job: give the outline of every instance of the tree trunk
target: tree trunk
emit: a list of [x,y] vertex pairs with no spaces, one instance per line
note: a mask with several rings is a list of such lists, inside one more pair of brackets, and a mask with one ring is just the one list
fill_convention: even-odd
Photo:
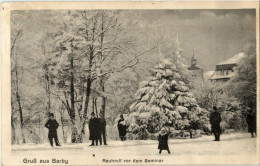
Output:
[[15,127],[13,113],[15,110],[14,105],[13,107],[13,102],[11,102],[11,110],[12,108],[11,113],[12,111],[11,118],[11,129],[12,131],[11,144],[15,144],[16,142],[16,138]]
[[92,83],[90,79],[88,79],[87,82],[86,95],[86,99],[84,109],[84,117],[83,115],[85,121],[87,118],[88,108],[89,102],[91,91],[91,85]]
[[89,46],[90,54],[89,52],[88,68],[89,72],[88,73],[87,79],[86,96],[84,108],[83,120],[82,127],[80,135],[80,136],[82,139],[84,134],[85,136],[85,127],[87,120],[88,107],[90,98],[92,81],[92,70],[94,51],[95,34],[96,28],[96,24],[97,26],[96,20],[93,20],[94,26],[93,24],[91,40],[87,39],[88,40],[92,42],[93,43]]
[[95,100],[96,99],[92,98],[92,112],[95,112]]
[[81,133],[81,137],[83,137],[84,134],[85,136],[85,128],[87,117],[89,103],[91,90],[91,86],[92,82],[90,78],[87,79],[86,95],[85,103],[84,108],[83,122],[82,127]]
[[[105,118],[105,114],[106,104],[106,97],[102,95],[101,108],[100,112],[103,117],[104,118]],[[105,91],[105,87],[103,78],[100,79],[100,84],[101,90],[103,93],[103,95]]]
[[11,140],[11,144],[16,144],[16,140],[18,139],[16,139],[15,126],[13,116],[11,116],[11,125],[12,135]]
[[[50,80],[49,69],[47,60],[45,60],[43,68],[44,68],[45,72],[46,89],[47,97],[48,97],[47,104],[48,108],[47,106],[47,113],[49,113],[51,108],[51,102],[50,95],[51,97],[50,88]],[[44,42],[42,42],[42,53],[45,57],[46,56],[45,53],[46,53],[45,49]]]
[[80,122],[84,121],[83,120],[83,113],[81,112],[83,112],[82,108],[83,110],[83,106],[84,92],[84,85],[83,80],[84,79],[80,78],[80,85],[81,89],[79,89],[80,100],[80,104],[78,110],[78,114],[80,118]]
[[[20,118],[20,126],[22,138],[24,143],[25,143],[25,141],[23,131],[23,112],[20,99],[19,90],[18,72],[18,67],[17,56],[14,55],[16,44],[17,39],[20,37],[21,33],[21,29],[19,29],[19,30],[14,38],[14,40],[12,40],[11,47],[11,59],[12,57],[15,61],[14,71],[15,73],[15,81],[14,79],[15,85],[14,85],[16,89],[17,90],[15,90],[17,102],[18,103],[18,107]],[[17,143],[19,142],[18,139],[19,137],[18,136],[16,137]],[[13,123],[12,124],[13,126]]]
[[[97,98],[95,98],[94,101],[94,106],[96,113],[97,119],[98,117],[97,104]],[[93,109],[93,111],[94,111],[94,110]]]
[[80,136],[83,137],[84,134],[85,136],[85,127],[87,119],[87,116],[89,103],[91,91],[92,81],[92,76],[91,78],[92,71],[91,73],[93,62],[92,63],[93,57],[93,48],[90,48],[91,52],[89,58],[88,70],[89,69],[87,80],[86,95],[85,103],[84,107],[83,120],[81,132]]
[[67,143],[67,135],[66,137],[63,123],[64,120],[63,117],[63,113],[61,111],[61,124],[63,136],[63,142],[66,143]]
[[21,128],[23,128],[23,113],[20,100],[20,96],[18,92],[17,91],[16,96],[18,105],[19,109],[18,107],[20,118]]
[[47,106],[47,113],[50,113],[51,111],[51,96],[50,92],[51,94],[50,89],[50,81],[49,77],[48,66],[46,65],[47,66],[46,73],[46,81],[47,95],[48,99],[47,104],[48,108]]
[[[103,47],[105,35],[104,30],[104,13],[102,13],[101,20],[102,18],[101,23],[101,28],[102,34],[100,36],[100,48],[102,51]],[[105,118],[105,114],[106,100],[105,96],[102,95],[101,107],[100,114],[101,112],[101,117],[102,115],[104,119]],[[100,84],[101,90],[103,93],[103,95],[105,91],[104,82],[104,77],[101,77],[100,80]],[[100,54],[100,61],[103,61],[103,55],[101,51]],[[101,72],[102,74],[102,71]]]
[[23,128],[23,124],[24,126],[23,121],[23,112],[21,104],[21,101],[19,93],[18,77],[18,74],[17,67],[15,72],[16,74],[16,98],[17,100],[19,113],[20,117],[20,121],[21,131],[23,143],[24,143],[26,142],[24,137]]
[[19,115],[20,113],[20,118],[21,128],[23,128],[23,113],[21,105],[20,97],[19,92],[18,77],[18,72],[16,68],[16,97],[18,105]]
[[75,103],[74,92],[75,94],[74,85],[74,62],[72,54],[71,57],[70,61],[71,69],[70,91],[71,95],[70,93],[71,105],[70,116],[72,124],[72,128],[71,141],[72,143],[76,143],[77,141],[77,129],[75,125]]
[[41,139],[41,112],[39,115],[39,142],[36,143],[41,143],[42,142]]
[[70,91],[71,95],[70,93],[71,98],[70,96],[71,102],[71,110],[70,115],[72,120],[75,121],[75,97],[74,99],[75,95],[74,97],[75,92],[74,87],[74,73],[73,69],[74,71],[73,57],[71,57],[71,76]]

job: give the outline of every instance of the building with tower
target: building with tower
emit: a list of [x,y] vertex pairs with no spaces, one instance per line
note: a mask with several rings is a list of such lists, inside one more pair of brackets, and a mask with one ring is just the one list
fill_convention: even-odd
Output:
[[193,55],[191,59],[191,66],[187,69],[191,71],[192,77],[196,78],[200,78],[200,79],[204,80],[203,74],[203,70],[201,66],[197,64],[197,58],[195,56],[193,51]]

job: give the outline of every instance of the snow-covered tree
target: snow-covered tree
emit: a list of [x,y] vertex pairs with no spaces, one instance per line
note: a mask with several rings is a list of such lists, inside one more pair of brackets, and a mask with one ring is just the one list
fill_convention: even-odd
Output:
[[232,78],[230,84],[228,84],[226,88],[229,92],[230,93],[236,97],[243,103],[251,108],[251,109],[256,110],[256,100],[257,92],[256,87],[257,87],[256,83],[257,77],[256,70],[257,72],[256,63],[257,62],[256,55],[256,48],[255,43],[250,43],[248,44],[250,45],[245,48],[245,52],[246,56],[239,62],[237,68],[235,69],[237,74]]
[[157,65],[152,69],[151,74],[153,76],[146,78],[148,79],[140,83],[139,88],[135,95],[136,101],[130,106],[130,110],[132,111],[126,119],[127,125],[129,125],[128,129],[134,139],[140,139],[153,138],[160,130],[162,126],[166,124],[170,127],[182,132],[186,130],[203,128],[208,121],[207,111],[200,108],[197,104],[196,100],[190,92],[189,94],[189,89],[185,83],[183,78],[178,70],[176,66],[167,59],[164,59]]
[[167,52],[165,58],[170,59],[176,67],[179,72],[183,77],[183,81],[188,85],[186,86],[192,86],[188,83],[192,80],[191,72],[188,69],[189,66],[187,64],[187,57],[184,56],[183,51],[182,45],[179,39],[178,35],[174,35],[171,39],[167,39],[171,42],[168,42],[168,48],[165,50],[171,50],[168,54]]
[[245,117],[243,117],[244,112],[247,109],[243,109],[244,105],[240,102],[238,98],[237,98],[226,90],[227,86],[229,86],[230,82],[228,82],[224,83],[226,84],[207,81],[199,80],[194,80],[193,83],[193,87],[190,91],[195,97],[199,106],[211,112],[214,105],[217,107],[221,114],[222,120],[221,124],[221,128],[223,132],[227,129],[230,129],[241,130],[245,128]]

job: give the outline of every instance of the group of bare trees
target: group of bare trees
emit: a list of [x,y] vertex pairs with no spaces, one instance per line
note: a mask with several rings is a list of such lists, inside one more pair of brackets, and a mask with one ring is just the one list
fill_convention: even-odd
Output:
[[[21,24],[21,22],[15,22],[14,19],[11,18],[12,23],[13,27],[11,37],[11,58],[12,62],[11,75],[12,75],[11,82],[12,90],[11,88],[12,96],[11,104],[12,108],[12,115],[11,119],[12,131],[12,135],[15,136],[16,135],[15,130],[16,127],[19,127],[21,130],[23,127],[24,122],[23,115],[23,111],[20,94],[20,84],[21,76],[20,76],[22,71],[21,67],[19,65],[19,59],[17,56],[17,50],[16,46],[18,41],[21,37],[22,33]],[[19,119],[20,123],[18,125],[18,120],[14,118],[15,116],[15,114],[19,114]],[[13,142],[18,142],[18,141],[14,136],[13,140]],[[13,18],[15,17],[19,17],[19,15],[14,15]]]
[[[18,110],[21,133],[24,133],[24,116],[28,119],[27,129],[33,120],[31,115],[36,112],[46,118],[49,112],[54,112],[57,110],[61,115],[61,119],[64,119],[64,114],[68,114],[71,128],[71,143],[82,142],[86,133],[85,128],[89,113],[93,111],[99,115],[105,117],[107,108],[107,101],[119,96],[113,96],[115,85],[113,85],[114,79],[117,73],[127,72],[136,74],[136,66],[142,63],[143,56],[149,53],[159,45],[159,40],[149,43],[149,45],[141,45],[142,39],[140,32],[135,32],[136,28],[128,28],[138,26],[138,17],[130,19],[131,21],[124,20],[124,15],[128,12],[110,11],[93,11],[75,10],[58,12],[52,18],[46,18],[44,23],[52,25],[53,30],[44,32],[36,43],[30,43],[23,47],[23,42],[17,43],[17,40],[23,37],[22,32],[28,30],[22,27],[22,19],[14,17],[12,21],[12,35],[11,48],[12,70],[12,110],[14,114]],[[25,95],[21,97],[19,87],[22,79],[27,80],[21,83],[25,85],[30,81],[31,91],[41,90],[33,96]],[[23,56],[22,52],[31,54],[35,50],[31,48],[35,48],[37,56]],[[22,109],[26,107],[30,107],[25,112],[29,112],[30,116],[24,115]],[[13,118],[18,116],[12,116],[12,121],[13,131],[16,132]],[[20,103],[27,98],[28,103]],[[36,110],[30,105],[37,105]],[[40,124],[45,123],[42,117]],[[25,73],[19,67],[24,67]],[[21,18],[26,16],[21,14]],[[22,90],[24,94],[26,88]],[[40,104],[44,106],[41,109]],[[125,109],[121,107],[117,109]],[[65,113],[62,109],[66,109]],[[13,134],[14,137],[18,135]]]

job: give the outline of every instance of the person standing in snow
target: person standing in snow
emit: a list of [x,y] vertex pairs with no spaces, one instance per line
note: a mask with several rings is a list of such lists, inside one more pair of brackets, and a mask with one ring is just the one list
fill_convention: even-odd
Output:
[[213,108],[213,112],[211,113],[210,118],[211,130],[213,134],[214,132],[215,140],[213,141],[220,141],[220,132],[221,134],[220,122],[222,121],[221,116],[216,107],[215,105]]
[[55,140],[56,146],[62,146],[59,143],[57,136],[57,129],[59,125],[55,119],[54,118],[54,114],[52,113],[49,114],[49,119],[45,125],[45,127],[49,129],[48,137],[50,142],[50,144],[53,148],[53,139]]
[[159,154],[161,154],[162,150],[167,150],[169,155],[170,153],[170,151],[168,145],[168,138],[169,132],[165,126],[164,125],[160,131],[158,138],[159,143],[158,147],[159,151]]
[[100,145],[102,145],[102,138],[103,136],[104,145],[107,145],[106,140],[106,121],[103,115],[103,114],[100,113],[100,117],[98,119],[98,124],[99,122],[98,128],[100,133],[99,134]]
[[251,137],[254,138],[254,132],[256,135],[256,112],[251,109],[250,109],[247,114],[246,119],[248,126],[248,132],[251,133]]
[[120,115],[120,120],[118,122],[118,126],[119,136],[121,140],[121,141],[125,141],[126,140],[126,136],[125,138],[127,131],[126,133],[126,128],[127,128],[125,124],[125,122],[123,116],[124,115]]
[[89,131],[90,135],[89,136],[89,140],[92,140],[92,144],[89,146],[94,146],[94,142],[96,142],[96,147],[98,144],[99,133],[98,128],[98,120],[95,116],[95,114],[93,111],[91,114],[91,118],[90,118],[89,122],[88,126],[89,124]]

